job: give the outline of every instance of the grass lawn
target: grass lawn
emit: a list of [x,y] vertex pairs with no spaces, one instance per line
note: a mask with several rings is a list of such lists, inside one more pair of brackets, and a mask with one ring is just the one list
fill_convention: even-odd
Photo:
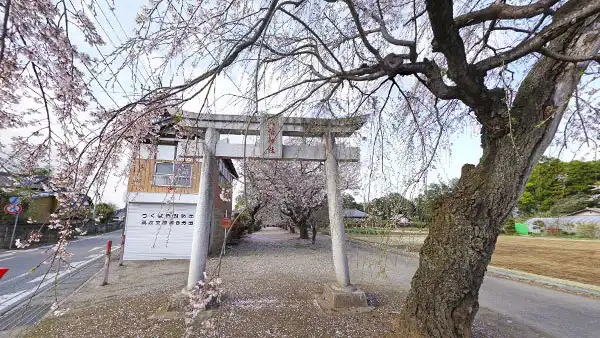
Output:
[[600,240],[579,240],[555,238],[533,238],[514,236],[499,236],[491,264],[495,266],[563,279],[594,285],[600,285]]

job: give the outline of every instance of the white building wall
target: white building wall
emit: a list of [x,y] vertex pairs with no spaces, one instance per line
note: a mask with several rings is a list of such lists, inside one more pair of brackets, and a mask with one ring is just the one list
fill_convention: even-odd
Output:
[[126,238],[124,254],[124,260],[149,260],[172,259],[189,259],[191,252],[191,245],[195,220],[195,204],[174,203],[170,204],[139,202],[128,202],[125,232]]

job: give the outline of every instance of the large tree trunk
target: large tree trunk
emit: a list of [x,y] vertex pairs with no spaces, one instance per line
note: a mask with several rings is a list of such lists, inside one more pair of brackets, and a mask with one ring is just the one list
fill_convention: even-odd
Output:
[[309,239],[308,228],[306,225],[302,225],[304,226],[299,226],[300,238],[303,239]]
[[[478,293],[502,226],[523,190],[533,168],[554,136],[569,98],[572,94],[586,65],[561,62],[544,57],[539,60],[523,81],[511,110],[498,106],[488,113],[475,112],[482,127],[482,142],[483,154],[478,166],[465,165],[458,183],[452,193],[441,201],[434,213],[429,234],[420,252],[420,265],[412,280],[411,287],[401,318],[402,337],[472,337],[471,327],[478,308]],[[578,24],[550,45],[551,49],[565,55],[582,56],[594,55],[598,52],[600,25],[596,17]]]

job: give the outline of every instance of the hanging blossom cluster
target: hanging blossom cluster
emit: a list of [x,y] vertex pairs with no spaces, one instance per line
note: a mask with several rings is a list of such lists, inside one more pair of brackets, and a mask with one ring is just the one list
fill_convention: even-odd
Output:
[[[95,28],[90,17],[71,2],[48,0],[7,0],[0,9],[0,17],[4,19],[0,39],[0,130],[12,129],[19,132],[4,149],[10,151],[8,159],[0,165],[0,169],[22,177],[31,177],[40,168],[49,168],[51,179],[48,185],[43,187],[43,191],[54,192],[59,208],[41,224],[58,231],[59,240],[54,249],[53,262],[63,260],[69,256],[66,250],[68,240],[75,234],[75,225],[85,221],[89,208],[86,198],[90,183],[104,172],[99,167],[100,160],[96,156],[103,155],[94,144],[98,144],[97,131],[97,121],[89,120],[86,112],[105,111],[95,98],[90,84],[97,75],[93,70],[97,61],[74,45],[71,38],[74,34],[82,37],[90,47],[103,45],[104,41]],[[41,231],[32,231],[26,239],[20,239],[15,243],[17,248],[25,248],[41,240]]]
[[65,314],[70,310],[70,308],[66,308],[60,309],[59,307],[61,306],[56,302],[54,302],[51,307],[50,310],[51,310],[53,315],[57,317],[63,316]]
[[[5,19],[0,55],[0,128],[19,128],[24,126],[37,124],[39,118],[44,118],[47,113],[66,130],[82,134],[81,123],[77,116],[79,112],[87,108],[93,96],[84,75],[87,70],[92,68],[94,61],[88,54],[80,52],[71,42],[68,29],[79,28],[90,46],[102,45],[104,42],[87,16],[80,10],[60,5],[51,0],[11,0],[2,7],[2,14]],[[24,100],[34,101],[41,106],[24,111],[20,108]],[[52,131],[47,131],[47,137],[52,137]]]
[[221,287],[222,281],[219,277],[210,279],[204,271],[204,278],[197,283],[189,294],[190,303],[187,310],[185,322],[187,327],[186,332],[186,337],[196,336],[201,335],[207,337],[216,336],[216,326],[215,319],[211,318],[204,320],[198,325],[193,325],[193,324],[200,313],[206,310],[210,307],[218,306],[220,304],[222,291],[223,291]]

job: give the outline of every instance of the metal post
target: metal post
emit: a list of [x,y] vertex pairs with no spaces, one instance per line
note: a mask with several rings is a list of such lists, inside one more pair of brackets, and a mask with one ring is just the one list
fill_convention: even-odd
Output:
[[119,256],[119,266],[123,266],[124,246],[125,244],[125,239],[126,235],[124,234],[122,234],[120,249]]
[[349,268],[345,245],[346,238],[344,227],[342,209],[342,200],[338,182],[339,184],[338,164],[333,152],[334,142],[335,141],[331,134],[326,134],[325,139],[326,159],[325,163],[327,183],[327,193],[332,245],[333,262],[337,281],[340,286],[345,287],[350,286]]
[[105,260],[104,267],[104,277],[101,286],[107,285],[108,283],[109,268],[111,251],[112,245],[112,240],[108,240],[106,246]]
[[221,255],[225,255],[226,251],[226,244],[227,240],[228,230],[226,227],[224,230],[224,238],[221,251]]
[[204,141],[204,147],[199,188],[195,217],[195,225],[192,243],[192,250],[188,274],[187,289],[191,290],[197,282],[201,280],[205,271],[206,261],[208,250],[210,232],[213,220],[213,209],[216,162],[215,153],[219,135],[218,131],[213,128],[207,128]]
[[17,213],[16,216],[14,224],[12,233],[11,238],[9,245],[9,251],[12,247],[12,244],[14,240],[15,234],[16,229],[19,218],[20,213]]

